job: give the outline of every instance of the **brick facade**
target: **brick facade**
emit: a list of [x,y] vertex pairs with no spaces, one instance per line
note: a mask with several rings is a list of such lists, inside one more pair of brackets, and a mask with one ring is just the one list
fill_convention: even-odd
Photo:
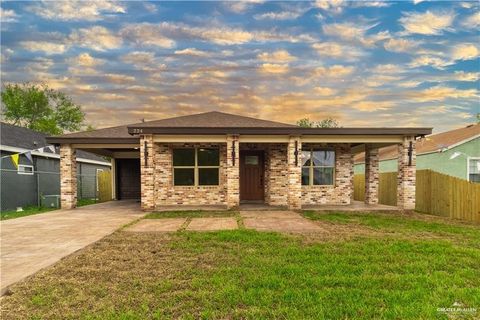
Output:
[[60,179],[61,201],[61,209],[71,209],[76,207],[77,201],[77,178],[76,174],[77,170],[76,157],[76,150],[67,144],[62,144],[60,147]]
[[378,204],[379,180],[379,150],[371,145],[366,145],[365,148],[365,204]]
[[301,209],[302,205],[302,196],[301,173],[301,156],[300,151],[302,147],[301,141],[300,137],[290,137],[287,149],[287,165],[288,181],[286,193],[288,194],[288,209]]
[[322,145],[314,144],[304,144],[304,148],[319,148],[317,149],[332,148],[335,150],[335,172],[334,185],[302,186],[302,205],[347,205],[351,203],[353,196],[353,166],[354,168],[353,155],[350,149],[350,144],[326,144]]
[[266,203],[273,206],[288,206],[288,194],[287,190],[288,186],[288,168],[286,158],[287,160],[287,144],[269,144],[266,154],[265,182],[266,180],[265,201]]
[[[415,207],[415,194],[416,172],[416,155],[415,140],[412,136],[404,139],[403,143],[398,145],[398,174],[397,205],[399,207],[408,210],[413,210]],[[410,143],[412,143],[411,162],[409,166],[409,151]]]
[[[173,144],[155,144],[155,168],[154,172],[155,178],[155,195],[154,206],[187,205],[197,206],[198,205],[222,205],[227,206],[227,184],[227,149],[226,144],[184,144],[177,143]],[[173,186],[173,158],[172,153],[174,148],[191,148],[193,147],[202,148],[218,147],[220,155],[219,186]],[[235,183],[230,183],[233,187],[232,193],[230,194],[232,203],[236,202],[235,197],[236,189]],[[232,169],[229,173],[231,177],[235,177],[235,169]]]
[[140,162],[141,190],[141,204],[142,210],[149,211],[154,209],[155,205],[155,190],[154,185],[155,181],[154,166],[154,158],[158,151],[154,145],[152,135],[142,135],[140,141]]
[[239,159],[240,150],[238,136],[228,135],[227,138],[226,161],[226,200],[227,208],[234,208],[239,206],[240,202],[240,188],[239,179],[240,157]]

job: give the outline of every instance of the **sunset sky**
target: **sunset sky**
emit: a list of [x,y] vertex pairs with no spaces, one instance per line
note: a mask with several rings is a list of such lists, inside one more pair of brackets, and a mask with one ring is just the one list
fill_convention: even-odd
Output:
[[336,0],[311,2],[120,2],[108,1],[86,2],[1,2],[1,50],[2,82],[44,82],[71,95],[83,108],[88,122],[98,128],[129,123],[214,110],[292,123],[304,117],[316,120],[333,116],[344,126],[431,126],[438,132],[475,122],[475,114],[480,111],[479,91],[480,51],[480,14],[478,2],[409,2],[349,2]]

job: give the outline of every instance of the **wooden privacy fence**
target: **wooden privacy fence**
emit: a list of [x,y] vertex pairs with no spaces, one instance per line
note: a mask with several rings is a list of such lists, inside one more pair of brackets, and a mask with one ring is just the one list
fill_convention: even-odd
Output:
[[103,171],[98,173],[97,177],[98,185],[98,200],[99,202],[103,202],[112,200],[112,188],[111,171]]
[[[397,202],[397,172],[389,172],[387,173],[381,173],[379,179],[379,203],[383,204],[388,205],[396,206]],[[365,174],[356,174],[354,177],[354,199],[360,201],[365,201]]]
[[[422,212],[464,220],[480,222],[480,184],[471,182],[429,170],[417,170],[416,181],[416,210]],[[379,203],[394,206],[397,204],[397,172],[380,173],[379,186]],[[365,174],[358,174],[354,176],[354,200],[364,201],[365,195]]]

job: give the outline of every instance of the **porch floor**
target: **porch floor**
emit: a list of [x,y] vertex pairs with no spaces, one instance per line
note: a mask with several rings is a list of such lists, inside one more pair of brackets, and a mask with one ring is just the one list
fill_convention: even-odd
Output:
[[368,205],[361,201],[353,201],[353,203],[349,205],[305,205],[301,208],[304,210],[332,211],[398,211],[403,210],[396,206],[383,205],[383,204]]

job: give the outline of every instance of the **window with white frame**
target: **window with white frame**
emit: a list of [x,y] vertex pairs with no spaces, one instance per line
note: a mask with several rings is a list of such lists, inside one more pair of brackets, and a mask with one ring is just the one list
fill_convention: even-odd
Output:
[[469,181],[474,182],[480,183],[480,158],[468,158],[468,177]]
[[219,185],[219,171],[220,167],[219,152],[219,148],[180,148],[176,149],[173,149],[173,182],[175,186],[204,186]]
[[19,164],[17,169],[17,173],[19,174],[28,175],[33,175],[34,173],[34,167],[31,165],[23,165]]
[[335,151],[331,150],[317,150],[311,149],[309,150],[302,150],[302,185],[334,185],[335,165]]

